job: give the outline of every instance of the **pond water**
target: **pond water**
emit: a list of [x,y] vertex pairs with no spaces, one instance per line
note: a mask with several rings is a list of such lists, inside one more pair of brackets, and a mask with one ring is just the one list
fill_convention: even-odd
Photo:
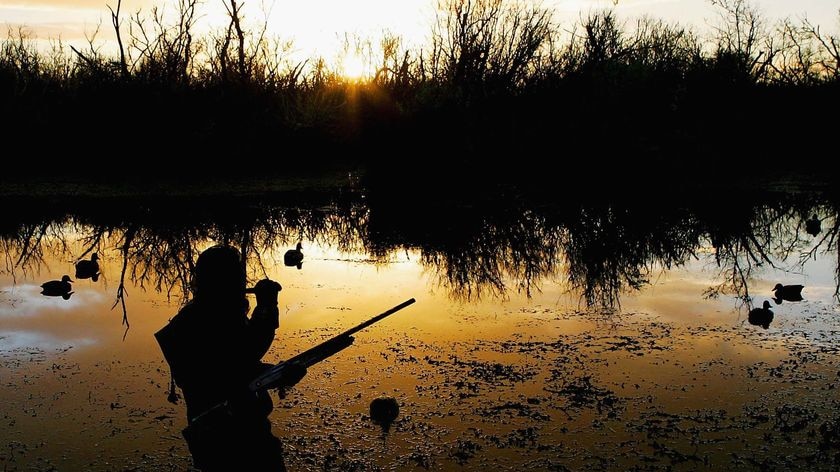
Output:
[[[262,201],[210,216],[169,203],[148,206],[126,218],[109,218],[107,210],[21,217],[2,231],[4,266],[0,281],[0,460],[3,470],[191,470],[192,458],[180,431],[187,425],[183,400],[171,398],[169,369],[153,337],[184,303],[190,263],[201,250],[221,241],[245,248],[251,282],[267,276],[280,282],[280,327],[265,362],[283,360],[412,297],[417,302],[357,334],[354,345],[317,365],[282,399],[272,392],[275,408],[269,416],[274,434],[282,440],[288,470],[688,470],[725,468],[836,470],[840,465],[840,311],[837,300],[837,207],[827,200],[789,201],[777,195],[747,203],[724,218],[696,205],[628,209],[614,204],[485,211],[482,206],[427,210],[422,223],[374,200],[301,206]],[[74,274],[73,262],[97,252],[101,274],[97,281],[74,279],[70,298],[41,296],[41,283]],[[367,417],[370,401],[383,394],[397,399],[400,416],[387,429]],[[772,289],[776,283],[804,284],[803,301],[774,303]],[[748,311],[769,299],[774,316],[766,327],[750,323]],[[300,269],[284,266],[282,254],[301,240],[305,259]],[[815,212],[821,220],[821,233],[808,234],[802,222]]]

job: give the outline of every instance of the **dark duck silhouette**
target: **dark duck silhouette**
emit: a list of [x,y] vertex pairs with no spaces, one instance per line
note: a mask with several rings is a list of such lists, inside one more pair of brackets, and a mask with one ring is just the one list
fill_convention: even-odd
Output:
[[380,397],[373,400],[370,404],[369,410],[371,419],[374,423],[379,424],[385,434],[389,432],[390,426],[399,414],[399,405],[396,399],[392,397]]
[[770,307],[771,305],[769,301],[765,300],[762,308],[754,308],[749,311],[748,316],[748,322],[752,325],[760,326],[767,330],[771,322],[773,321],[774,315]]
[[302,266],[303,254],[301,250],[302,246],[301,242],[298,242],[295,249],[291,249],[286,251],[284,255],[284,266],[296,266],[300,270]]
[[807,233],[813,236],[817,236],[821,231],[821,221],[815,213],[810,219],[806,220],[805,224],[805,228]]
[[75,275],[77,279],[90,279],[95,282],[98,280],[99,272],[98,255],[97,253],[93,253],[90,260],[81,260],[75,263]]
[[803,300],[801,292],[804,287],[803,285],[784,285],[778,282],[773,289],[774,295],[774,300],[777,304],[781,304],[784,301],[789,301],[794,302]]
[[71,284],[72,280],[68,275],[64,275],[61,280],[54,280],[46,282],[41,285],[42,290],[40,294],[47,296],[60,296],[67,301],[73,293]]

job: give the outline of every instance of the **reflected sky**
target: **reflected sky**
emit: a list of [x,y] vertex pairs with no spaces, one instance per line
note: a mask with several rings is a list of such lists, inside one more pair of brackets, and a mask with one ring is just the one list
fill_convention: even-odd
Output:
[[[283,327],[293,331],[327,326],[336,331],[353,326],[368,316],[415,296],[431,312],[487,310],[509,312],[543,306],[562,311],[592,313],[642,313],[673,323],[688,325],[719,324],[726,327],[741,322],[746,309],[734,293],[706,299],[703,292],[720,282],[721,270],[711,252],[669,270],[654,263],[647,269],[647,282],[637,288],[625,287],[616,306],[587,305],[580,291],[562,277],[564,265],[552,266],[557,272],[531,274],[534,290],[523,291],[522,271],[515,266],[500,265],[497,275],[499,291],[465,287],[452,282],[451,266],[462,258],[445,261],[446,248],[435,257],[419,249],[395,250],[384,256],[344,250],[325,241],[321,241],[303,240],[304,262],[301,269],[283,266],[282,255],[291,243],[285,242],[253,256],[249,275],[253,281],[266,276],[282,282],[281,302]],[[75,280],[70,300],[40,295],[40,283],[73,271],[66,252],[42,254],[39,264],[25,272],[13,271],[0,275],[0,316],[5,331],[40,337],[39,348],[45,343],[90,345],[100,337],[90,337],[91,332],[106,337],[115,330],[121,309],[114,307],[123,261],[116,239],[105,243],[113,249],[100,251],[102,275],[99,281]],[[178,278],[149,276],[154,267],[173,269],[175,261],[147,267],[148,260],[141,258],[129,262],[126,299],[131,339],[151,332],[186,299]],[[815,307],[833,307],[835,290],[834,261],[829,257],[816,257],[804,266],[768,265],[752,270],[749,286],[756,305],[772,297],[772,287],[780,281],[806,285],[806,303],[786,303],[775,309],[795,319]],[[398,317],[388,321],[399,329],[420,329],[457,340],[461,333],[457,319]],[[81,249],[85,232],[64,228],[55,232],[71,239],[58,244],[44,239],[44,247]],[[195,253],[213,244],[210,240],[197,240]],[[473,274],[465,271],[466,285],[482,283],[469,279]],[[774,326],[785,326],[785,316],[778,316]],[[492,259],[484,258],[480,264],[488,264]],[[157,316],[144,315],[151,311]]]
[[83,347],[91,345],[97,342],[97,340],[86,338],[69,338],[64,335],[60,337],[55,336],[48,333],[35,331],[0,331],[0,341],[2,341],[2,350],[7,351],[11,351],[23,349],[45,349],[49,350],[60,349],[64,347]]
[[0,349],[9,350],[25,348],[56,349],[73,346],[78,347],[89,346],[101,340],[89,336],[91,329],[91,320],[83,314],[96,310],[104,302],[104,293],[95,290],[82,288],[75,290],[69,300],[41,295],[41,284],[27,283],[7,285],[0,288],[0,328]]
[[[184,425],[184,406],[167,402],[169,372],[152,335],[173,316],[184,299],[180,278],[165,275],[217,240],[249,241],[249,277],[253,281],[267,276],[282,283],[280,328],[265,361],[274,362],[290,357],[411,297],[418,302],[357,334],[355,345],[314,367],[286,399],[275,398],[273,429],[288,447],[287,463],[292,471],[326,467],[409,468],[428,463],[430,469],[591,469],[607,461],[620,470],[647,465],[670,466],[672,456],[656,453],[665,443],[674,451],[727,467],[735,456],[808,467],[821,437],[811,414],[832,419],[832,398],[823,393],[835,382],[840,318],[835,298],[835,253],[819,251],[801,267],[797,258],[752,266],[747,284],[758,305],[778,282],[805,284],[805,301],[774,306],[775,319],[767,330],[749,324],[738,294],[724,291],[716,298],[703,298],[705,289],[722,281],[717,249],[741,240],[741,229],[713,227],[719,246],[711,245],[682,218],[656,213],[657,229],[642,215],[629,219],[590,208],[565,220],[553,214],[484,218],[480,225],[457,217],[459,224],[419,230],[385,218],[375,204],[351,225],[334,208],[322,213],[286,208],[259,213],[258,222],[232,219],[220,223],[179,221],[178,228],[152,221],[127,227],[91,217],[56,221],[41,240],[41,251],[23,267],[13,267],[0,273],[0,395],[4,400],[0,438],[26,452],[0,458],[12,470],[24,470],[46,459],[59,470],[112,470],[114,462],[136,470],[188,469],[189,456],[179,432]],[[636,288],[621,282],[617,305],[587,304],[581,287],[568,281],[569,260],[601,267],[612,254],[587,252],[594,247],[630,251],[613,260],[642,266],[646,281]],[[68,273],[99,230],[100,280],[74,281],[71,300],[40,296],[40,284]],[[365,416],[370,399],[385,394],[398,398],[402,412],[387,436]],[[771,209],[766,217],[752,207],[758,231],[779,214],[788,215],[778,227],[785,247],[795,240],[806,252],[818,240],[809,236],[795,239],[798,217]],[[464,297],[457,279],[474,287],[488,272],[480,268],[492,267],[504,291],[483,290],[480,297]],[[679,234],[698,247],[691,258],[678,264],[662,234]],[[43,225],[23,224],[24,231],[4,236],[5,260],[20,260],[20,234]],[[301,236],[304,258],[301,269],[283,266],[283,255]],[[126,309],[131,328],[126,333],[116,295],[126,260]],[[531,271],[531,291],[522,290],[523,267],[537,267],[545,256],[559,260],[548,270]],[[759,453],[743,444],[770,436],[787,447]],[[628,268],[613,275],[597,273],[602,281],[621,280],[621,274],[641,272]],[[787,431],[801,416],[809,429]],[[136,235],[124,260],[126,235]],[[468,270],[449,276],[466,267],[482,271],[476,280]],[[592,245],[620,233],[610,244]]]

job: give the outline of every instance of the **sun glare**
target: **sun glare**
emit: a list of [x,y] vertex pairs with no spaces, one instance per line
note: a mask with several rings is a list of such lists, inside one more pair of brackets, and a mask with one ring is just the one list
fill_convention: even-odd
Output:
[[346,79],[353,80],[362,80],[370,77],[372,71],[371,70],[370,63],[357,53],[347,53],[341,60],[341,73]]

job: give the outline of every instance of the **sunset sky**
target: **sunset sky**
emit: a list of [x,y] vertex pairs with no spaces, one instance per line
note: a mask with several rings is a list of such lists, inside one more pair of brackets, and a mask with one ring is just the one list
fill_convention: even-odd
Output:
[[[385,30],[398,34],[409,44],[421,44],[428,34],[434,13],[435,0],[246,0],[245,13],[247,20],[260,24],[267,10],[271,32],[284,39],[292,39],[298,53],[333,56],[346,33],[375,39]],[[39,39],[60,37],[67,41],[83,39],[101,20],[102,30],[98,39],[106,40],[112,36],[106,4],[117,5],[115,0],[0,0],[0,24],[15,29],[23,25]],[[621,19],[630,19],[645,15],[691,26],[701,32],[717,21],[717,12],[708,0],[619,0],[615,10]],[[826,0],[757,0],[753,2],[770,21],[788,17],[798,19],[806,16],[810,21],[821,26],[824,32],[838,32],[840,1]],[[613,7],[613,0],[544,0],[541,5],[556,8],[561,26],[567,26],[590,10]],[[203,28],[224,24],[222,0],[203,0],[200,10]],[[159,6],[176,4],[176,0],[123,0],[123,13]]]

